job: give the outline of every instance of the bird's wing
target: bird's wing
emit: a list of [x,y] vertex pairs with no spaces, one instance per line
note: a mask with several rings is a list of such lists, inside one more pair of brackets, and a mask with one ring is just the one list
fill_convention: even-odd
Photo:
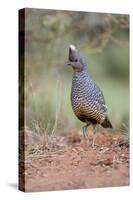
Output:
[[93,87],[94,98],[92,99],[94,99],[94,103],[100,113],[103,114],[107,113],[107,108],[103,94],[99,87],[98,87],[94,81],[92,81]]

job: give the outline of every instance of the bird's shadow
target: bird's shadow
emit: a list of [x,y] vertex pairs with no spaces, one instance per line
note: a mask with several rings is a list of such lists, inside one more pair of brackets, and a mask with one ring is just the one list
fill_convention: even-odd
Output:
[[18,190],[18,184],[16,183],[8,183],[8,186],[16,190]]

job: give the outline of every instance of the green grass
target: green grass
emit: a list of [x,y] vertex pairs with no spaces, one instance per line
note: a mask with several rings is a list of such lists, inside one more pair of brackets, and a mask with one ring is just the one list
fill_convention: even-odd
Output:
[[[49,125],[50,132],[60,129],[63,133],[65,129],[81,128],[84,124],[78,120],[73,113],[71,106],[70,98],[71,82],[72,74],[70,74],[69,78],[65,76],[57,76],[53,73],[49,73],[47,77],[46,75],[40,80],[39,78],[39,83],[33,91],[28,89],[26,90],[26,125],[34,130],[36,124],[41,124],[41,126],[45,128]],[[109,117],[115,129],[122,129],[128,132],[128,117],[129,107],[128,109],[129,104],[128,83],[123,82],[118,80],[113,80],[110,78],[104,78],[97,81],[97,83],[102,90],[104,94],[106,102],[108,109]],[[28,84],[25,86],[28,88]]]

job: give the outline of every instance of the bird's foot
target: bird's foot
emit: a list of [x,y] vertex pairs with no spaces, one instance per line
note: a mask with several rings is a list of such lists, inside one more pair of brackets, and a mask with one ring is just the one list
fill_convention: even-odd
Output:
[[91,148],[95,150],[96,149],[96,145],[92,143],[91,147],[93,147]]
[[83,138],[83,146],[85,150],[88,150],[91,146],[90,142],[89,144],[88,136],[87,138]]
[[92,143],[91,148],[92,146],[92,149],[96,150],[96,149],[100,147],[101,146],[95,143]]
[[96,139],[96,132],[94,132],[92,144],[92,148],[95,149],[96,149],[96,145],[97,146],[95,143]]
[[84,143],[83,145],[83,149],[86,151],[88,151],[90,147],[91,146],[87,143]]

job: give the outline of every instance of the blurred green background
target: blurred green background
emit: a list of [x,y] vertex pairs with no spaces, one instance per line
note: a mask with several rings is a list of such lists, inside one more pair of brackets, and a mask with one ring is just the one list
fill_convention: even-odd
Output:
[[25,25],[25,78],[26,82],[25,87],[25,100],[26,106],[25,111],[26,119],[26,126],[31,129],[37,131],[58,132],[65,132],[66,130],[77,129],[81,129],[83,123],[78,120],[73,113],[70,100],[70,94],[73,71],[71,67],[65,66],[68,59],[68,48],[71,43],[78,47],[81,53],[87,60],[90,77],[97,83],[103,92],[105,97],[106,103],[108,107],[109,117],[114,127],[115,128],[128,132],[129,120],[129,16],[120,14],[94,13],[66,11],[35,9],[26,9],[25,14],[26,18]]

